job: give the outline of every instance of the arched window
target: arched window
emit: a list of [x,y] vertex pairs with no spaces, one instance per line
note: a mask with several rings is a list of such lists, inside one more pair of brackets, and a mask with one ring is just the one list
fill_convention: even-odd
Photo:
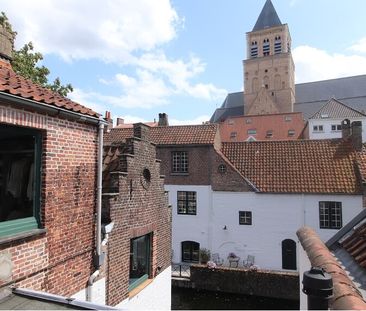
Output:
[[270,88],[269,81],[269,77],[267,76],[266,75],[263,79],[263,84],[266,89],[269,89]]
[[251,58],[256,58],[258,55],[258,48],[257,41],[252,41],[251,46]]
[[282,241],[282,269],[295,270],[297,269],[296,258],[296,242],[290,239],[286,239]]
[[182,261],[185,262],[199,262],[199,252],[200,244],[196,242],[192,241],[184,241],[181,243],[182,247]]
[[278,36],[275,38],[274,47],[274,53],[277,54],[281,53],[282,51],[282,43],[281,38],[282,37]]
[[269,39],[267,38],[263,40],[263,56],[266,56],[270,55],[270,46]]

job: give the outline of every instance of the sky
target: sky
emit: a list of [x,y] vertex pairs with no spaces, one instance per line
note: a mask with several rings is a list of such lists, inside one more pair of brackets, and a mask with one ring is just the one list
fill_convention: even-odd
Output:
[[[68,97],[104,115],[106,110],[111,112],[113,118],[122,117],[129,123],[158,120],[158,113],[168,113],[170,125],[189,124],[198,124],[209,120],[216,108],[221,106],[227,94],[243,90],[243,71],[242,62],[246,57],[246,32],[251,31],[266,0],[39,0],[0,0],[1,10],[5,12],[17,33],[15,47],[18,49],[31,40],[36,50],[45,55],[42,64],[51,70],[50,81],[59,76],[64,84],[71,83],[75,89]],[[354,75],[366,74],[366,22],[364,15],[366,8],[366,0],[272,0],[282,23],[288,23],[292,39],[292,49],[296,70],[296,83],[301,83]]]

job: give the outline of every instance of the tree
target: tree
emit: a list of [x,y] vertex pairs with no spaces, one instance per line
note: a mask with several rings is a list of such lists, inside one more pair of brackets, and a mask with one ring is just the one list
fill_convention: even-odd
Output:
[[[67,96],[68,93],[73,91],[73,88],[71,84],[62,85],[59,76],[54,80],[52,84],[49,83],[48,78],[50,71],[47,67],[43,66],[39,66],[38,63],[43,59],[43,55],[39,52],[35,52],[32,42],[25,44],[21,49],[17,50],[13,50],[12,60],[11,64],[14,71],[18,74],[32,81],[53,91],[58,93],[63,96]],[[12,27],[7,17],[4,12],[1,12],[0,19],[0,24],[13,35],[14,39],[17,33],[12,30]]]

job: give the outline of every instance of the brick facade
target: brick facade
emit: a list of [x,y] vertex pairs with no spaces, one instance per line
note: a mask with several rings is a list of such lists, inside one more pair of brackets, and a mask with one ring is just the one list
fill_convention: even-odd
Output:
[[42,227],[46,229],[45,233],[18,240],[10,240],[0,243],[0,253],[10,253],[13,266],[11,279],[4,281],[0,281],[0,288],[12,284],[37,290],[68,296],[73,294],[85,288],[88,278],[92,272],[92,253],[94,249],[94,219],[96,196],[97,130],[96,126],[18,109],[11,106],[0,104],[0,124],[5,124],[38,129],[42,132],[42,150],[41,197],[40,216]]
[[[160,174],[160,161],[156,159],[156,146],[148,141],[148,128],[140,124],[134,135],[143,137],[128,139],[125,145],[120,145],[122,152],[119,156],[119,164],[117,173],[112,172],[109,186],[105,188],[106,192],[113,190],[119,193],[104,193],[103,200],[104,217],[114,222],[114,228],[110,236],[108,247],[107,296],[107,305],[116,305],[129,297],[130,239],[151,233],[151,246],[150,279],[154,278],[157,274],[170,266],[171,258],[171,211],[168,205],[168,200],[164,190],[164,180]],[[145,169],[149,169],[151,177],[150,181],[146,181],[142,173]]]
[[[252,190],[248,185],[245,180],[231,164],[225,159],[221,153],[215,149],[213,145],[199,145],[195,146],[185,145],[180,145],[175,147],[159,145],[157,149],[157,156],[161,161],[161,172],[165,177],[165,183],[168,185],[211,185],[214,191],[250,191]],[[182,174],[172,173],[172,151],[186,151],[188,154],[188,173]],[[219,165],[224,165],[227,170],[224,172],[219,172]]]

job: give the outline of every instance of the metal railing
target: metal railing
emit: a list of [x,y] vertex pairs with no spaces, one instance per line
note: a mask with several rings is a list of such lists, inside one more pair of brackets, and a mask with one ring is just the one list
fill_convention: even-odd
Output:
[[180,264],[172,263],[171,267],[172,269],[172,277],[190,278],[190,265],[188,264]]

